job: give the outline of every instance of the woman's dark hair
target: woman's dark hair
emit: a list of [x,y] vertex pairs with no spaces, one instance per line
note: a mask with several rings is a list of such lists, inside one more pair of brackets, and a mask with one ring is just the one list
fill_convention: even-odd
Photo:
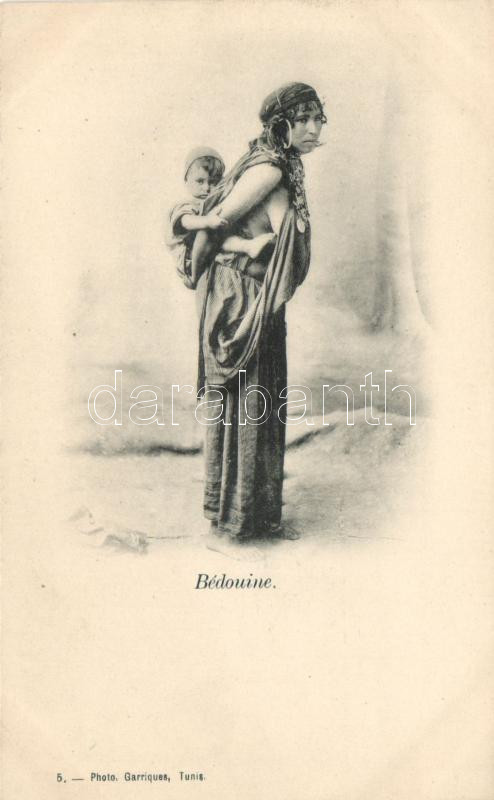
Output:
[[260,137],[252,142],[251,146],[259,145],[266,146],[281,155],[287,152],[288,123],[292,127],[298,113],[317,110],[321,113],[323,123],[327,122],[322,103],[315,89],[310,85],[299,82],[291,82],[280,87],[268,95],[263,101],[259,115],[264,129]]
[[268,122],[264,122],[264,130],[259,140],[269,145],[269,148],[281,153],[286,150],[288,127],[287,122],[293,127],[296,116],[302,112],[309,112],[317,109],[322,114],[322,122],[326,123],[327,119],[324,113],[323,106],[319,100],[311,100],[286,109],[283,109],[273,115]]

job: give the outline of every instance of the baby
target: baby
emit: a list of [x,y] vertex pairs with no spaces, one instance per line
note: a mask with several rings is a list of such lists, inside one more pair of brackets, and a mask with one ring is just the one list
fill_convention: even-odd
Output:
[[[216,151],[208,147],[200,147],[191,151],[187,157],[184,170],[184,181],[189,197],[175,205],[170,211],[166,241],[176,258],[177,271],[187,289],[195,287],[191,274],[191,252],[196,231],[203,229],[217,230],[228,225],[228,221],[222,218],[219,210],[214,210],[207,214],[203,215],[203,206],[212,189],[217,185],[223,176],[225,168],[223,160]],[[273,242],[274,234],[268,233],[249,239],[236,235],[227,236],[221,248],[224,253],[239,253],[248,255],[251,259],[255,259],[268,243]]]

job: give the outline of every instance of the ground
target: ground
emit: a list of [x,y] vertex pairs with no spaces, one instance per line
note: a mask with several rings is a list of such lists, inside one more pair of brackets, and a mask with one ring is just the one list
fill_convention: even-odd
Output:
[[[352,426],[348,425],[343,410],[327,415],[325,427],[321,418],[316,418],[314,428],[290,431],[285,466],[284,501],[284,519],[300,531],[301,539],[295,542],[261,542],[261,550],[273,556],[273,548],[304,548],[358,539],[371,540],[383,537],[400,539],[399,527],[390,533],[392,519],[399,525],[398,511],[410,496],[411,486],[416,489],[416,457],[423,447],[427,420],[419,419],[414,427],[406,416],[390,416],[388,427],[369,425],[360,409]],[[158,556],[168,547],[205,547],[210,524],[202,516],[202,454],[163,451],[153,455],[137,453],[78,453],[73,456],[75,480],[71,503],[74,513],[71,521],[75,532],[91,545]]]
[[[287,425],[283,518],[302,535],[298,542],[259,543],[264,556],[275,557],[290,548],[293,553],[322,545],[380,538],[400,539],[400,520],[420,493],[422,468],[431,424],[425,358],[432,346],[431,337],[400,336],[389,330],[373,334],[350,313],[327,312],[319,305],[318,332],[308,349],[301,319],[295,314],[289,325],[288,351],[290,383],[312,388],[312,424]],[[157,376],[169,377],[160,362],[141,357],[130,363],[117,363],[122,372],[122,426],[96,424],[89,418],[87,400],[90,388],[113,382],[113,366],[81,355],[72,382],[75,389],[66,443],[72,471],[70,507],[72,529],[88,544],[110,550],[136,552],[156,558],[170,547],[195,550],[206,547],[209,524],[202,515],[202,427],[194,420],[195,396],[185,390],[174,394],[174,425],[171,416],[172,385],[179,380],[159,380]],[[135,425],[129,421],[130,394],[135,386],[156,385],[163,391],[164,425]],[[381,389],[373,391],[373,408],[381,423],[373,426],[365,420],[364,393],[359,389],[370,371]],[[348,425],[345,396],[341,391],[326,396],[323,419],[322,386],[351,386],[355,399],[354,425]],[[417,415],[411,420],[408,394],[390,391],[395,384],[408,384],[415,390]],[[107,392],[98,398],[100,416],[111,416],[114,401]],[[388,369],[387,417],[384,425],[384,369]],[[193,363],[185,360],[182,375],[194,375]],[[142,417],[154,413],[146,409]]]

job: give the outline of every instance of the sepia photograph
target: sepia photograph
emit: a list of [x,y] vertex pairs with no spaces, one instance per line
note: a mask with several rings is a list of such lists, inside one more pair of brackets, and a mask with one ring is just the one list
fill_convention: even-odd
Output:
[[[74,499],[74,529],[117,547],[159,552],[170,542],[210,548],[244,561],[272,553],[272,544],[298,540],[300,552],[352,538],[380,539],[414,487],[415,457],[426,446],[431,404],[426,388],[426,362],[433,315],[424,228],[429,204],[424,128],[431,100],[398,47],[381,47],[382,32],[360,31],[358,49],[339,39],[330,60],[326,53],[332,35],[310,33],[315,21],[298,11],[313,51],[310,65],[293,56],[290,30],[276,47],[258,41],[257,52],[270,52],[265,62],[253,65],[245,52],[241,92],[227,69],[234,55],[220,41],[207,44],[215,51],[213,78],[204,81],[202,59],[169,68],[169,46],[155,45],[152,62],[137,58],[132,68],[140,114],[128,109],[126,93],[112,101],[125,106],[114,120],[99,119],[87,105],[87,137],[94,126],[113,153],[107,168],[117,169],[113,159],[127,158],[117,185],[108,178],[100,210],[91,205],[82,235],[97,230],[106,264],[93,236],[80,247],[83,261],[75,271],[69,371],[77,394],[70,398],[70,430],[77,489]],[[122,134],[120,113],[128,114],[123,152],[113,152],[110,141]],[[150,92],[158,56],[169,79]],[[242,30],[255,38],[261,33],[245,7]],[[99,138],[81,149],[91,171]],[[89,102],[104,102],[102,89]],[[286,79],[299,74],[311,83]],[[108,230],[111,217],[119,230]],[[99,52],[102,70],[107,54]],[[104,92],[111,93],[111,74]]]
[[487,0],[276,0],[68,2],[2,2],[1,42],[3,409],[3,779],[4,800],[145,797],[263,800],[490,800],[494,795],[492,764],[492,325],[493,7]]

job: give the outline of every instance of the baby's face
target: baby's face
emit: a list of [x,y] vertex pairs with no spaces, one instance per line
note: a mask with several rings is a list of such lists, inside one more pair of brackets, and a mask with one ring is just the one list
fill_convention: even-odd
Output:
[[217,180],[213,180],[206,169],[198,163],[193,163],[188,171],[185,183],[189,191],[194,198],[201,199],[205,199],[217,183]]

